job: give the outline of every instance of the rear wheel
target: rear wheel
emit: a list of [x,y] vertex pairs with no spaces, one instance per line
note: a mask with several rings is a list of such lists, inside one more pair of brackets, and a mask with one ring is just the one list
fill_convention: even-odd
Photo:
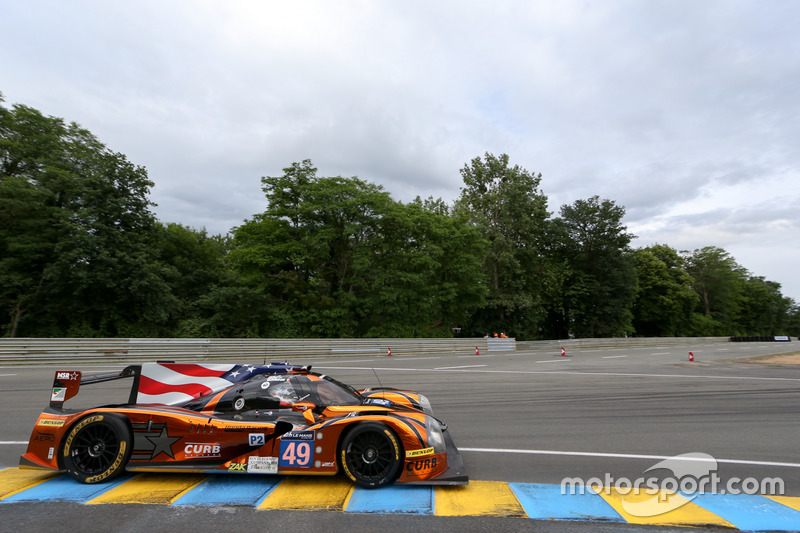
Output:
[[81,482],[92,484],[110,480],[123,473],[131,453],[131,433],[125,419],[118,415],[102,413],[88,416],[79,421],[70,431],[65,439],[62,453],[64,467],[73,478]]
[[358,425],[346,435],[342,443],[340,455],[342,468],[347,476],[358,485],[367,488],[376,488],[392,482],[396,479],[402,462],[401,457],[401,447],[396,434],[385,424],[377,422],[367,422]]

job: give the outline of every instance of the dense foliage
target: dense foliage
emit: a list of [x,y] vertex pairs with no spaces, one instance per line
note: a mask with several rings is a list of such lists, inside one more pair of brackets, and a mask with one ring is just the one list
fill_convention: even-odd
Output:
[[510,164],[508,155],[476,157],[461,169],[464,186],[453,206],[432,198],[405,204],[394,199],[378,185],[355,177],[319,177],[310,160],[292,163],[282,175],[262,178],[266,209],[223,236],[208,236],[205,231],[157,221],[151,209],[147,171],[110,150],[85,129],[22,105],[0,108],[0,327],[4,336],[351,337],[480,336],[498,331],[522,339],[639,335],[656,336],[797,335],[800,331],[798,304],[782,295],[778,284],[748,273],[724,250],[712,246],[684,253],[663,244],[632,250],[632,236],[623,224],[625,209],[611,200],[594,197],[562,206],[554,219],[547,209],[547,199],[539,188],[541,176]]

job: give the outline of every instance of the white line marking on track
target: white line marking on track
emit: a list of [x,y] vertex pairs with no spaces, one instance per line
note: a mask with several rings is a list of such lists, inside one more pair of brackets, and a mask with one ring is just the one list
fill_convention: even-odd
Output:
[[603,356],[602,358],[606,359],[613,358],[624,358],[629,357],[626,355],[619,355],[615,356]]
[[[669,459],[682,461],[709,462],[707,459],[692,457],[649,455],[608,453],[594,452],[580,452],[545,450],[505,449],[491,448],[460,448],[458,449],[463,452],[492,453],[526,454],[543,455],[577,456],[634,459],[643,459],[660,460]],[[715,459],[717,463],[788,467],[793,468],[800,468],[800,463],[790,463],[746,460],[722,459]]]
[[540,361],[536,361],[534,362],[538,364],[541,363],[545,363],[564,362],[569,362],[572,360],[565,357],[563,358],[565,359],[545,360]]
[[657,352],[655,353],[651,353],[651,355],[672,355],[672,352]]
[[26,441],[0,441],[0,445],[24,445],[29,443]]
[[15,376],[18,374],[0,374],[0,377],[6,377]]
[[[357,359],[353,360],[349,360],[335,361],[338,363],[356,363],[371,362],[375,360],[373,359]],[[318,360],[321,362],[330,362],[330,360]],[[316,363],[312,362],[313,365],[316,366]]]
[[466,365],[464,366],[444,367],[437,368],[434,370],[450,370],[455,369],[470,368],[485,367],[489,365]]

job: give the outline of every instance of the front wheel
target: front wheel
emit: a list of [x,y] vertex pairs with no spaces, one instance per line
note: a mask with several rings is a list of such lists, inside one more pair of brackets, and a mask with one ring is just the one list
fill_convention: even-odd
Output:
[[93,484],[110,480],[123,473],[131,453],[131,432],[124,418],[118,415],[106,413],[100,413],[83,418],[72,428],[65,439],[62,453],[64,467],[73,478],[83,483]]
[[401,447],[395,433],[385,424],[377,422],[367,422],[358,425],[346,435],[342,443],[340,455],[342,468],[347,476],[358,485],[367,488],[376,488],[393,482],[397,476],[402,463],[401,456]]

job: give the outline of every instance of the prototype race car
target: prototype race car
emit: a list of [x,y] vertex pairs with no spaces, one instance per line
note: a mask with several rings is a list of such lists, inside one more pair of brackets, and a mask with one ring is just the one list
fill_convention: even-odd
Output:
[[[357,485],[372,488],[392,483],[456,485],[469,484],[461,457],[444,423],[433,416],[429,400],[417,392],[386,388],[357,390],[303,366],[275,363],[267,365],[201,364],[162,362],[128,366],[120,372],[83,376],[77,371],[56,371],[50,404],[39,417],[25,453],[21,456],[20,467],[65,470],[75,479],[86,484],[108,481],[126,471],[143,471],[257,474],[344,474]],[[64,409],[64,403],[78,393],[80,386],[124,378],[133,378],[128,403],[81,410]]]

